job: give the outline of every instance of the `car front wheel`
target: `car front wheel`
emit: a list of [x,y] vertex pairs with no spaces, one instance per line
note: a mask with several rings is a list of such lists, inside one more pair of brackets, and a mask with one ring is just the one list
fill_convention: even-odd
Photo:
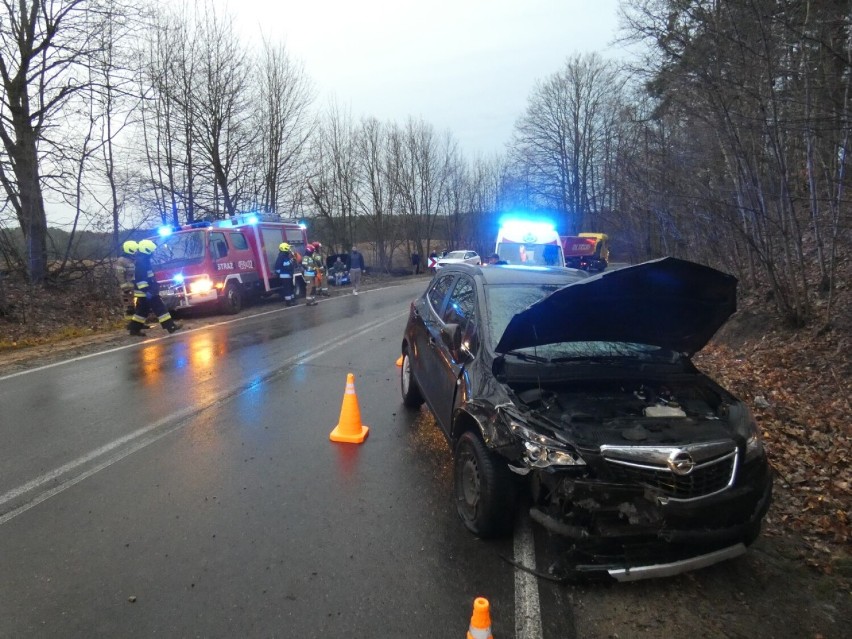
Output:
[[407,349],[403,354],[403,360],[401,365],[400,382],[401,393],[404,405],[409,408],[415,409],[420,407],[424,401],[420,390],[411,373],[410,357]]
[[455,447],[454,458],[454,483],[456,504],[458,513],[466,527],[477,536],[487,538],[502,536],[511,531],[515,513],[516,487],[505,462],[488,450],[478,433],[467,431],[459,439]]

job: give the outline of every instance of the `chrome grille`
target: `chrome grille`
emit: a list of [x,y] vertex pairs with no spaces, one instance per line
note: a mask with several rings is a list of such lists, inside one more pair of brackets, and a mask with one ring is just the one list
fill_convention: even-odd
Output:
[[[668,499],[679,501],[688,501],[705,497],[722,491],[732,485],[737,467],[738,454],[736,446],[729,442],[718,442],[681,448],[633,447],[620,447],[602,446],[601,451],[605,461],[608,479],[622,483],[637,483],[657,490]],[[687,474],[676,474],[666,462],[669,457],[678,452],[688,453],[695,461],[695,467]]]

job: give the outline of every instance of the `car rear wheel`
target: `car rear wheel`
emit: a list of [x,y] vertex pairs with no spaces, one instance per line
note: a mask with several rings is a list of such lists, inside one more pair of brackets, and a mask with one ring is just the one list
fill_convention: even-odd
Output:
[[406,407],[414,409],[418,408],[423,404],[424,399],[418,386],[411,373],[410,358],[407,349],[403,354],[400,377],[400,385],[403,402]]
[[487,538],[502,536],[511,531],[515,512],[516,486],[504,461],[489,451],[478,434],[468,430],[459,439],[455,447],[454,460],[454,486],[457,511],[464,524],[471,532],[480,537]]

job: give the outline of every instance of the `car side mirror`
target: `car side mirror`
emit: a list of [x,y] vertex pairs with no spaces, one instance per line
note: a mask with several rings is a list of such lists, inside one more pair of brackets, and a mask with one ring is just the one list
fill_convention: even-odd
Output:
[[463,332],[459,324],[455,323],[448,323],[443,326],[440,333],[443,342],[450,352],[453,359],[458,362],[471,357],[468,349],[463,346]]

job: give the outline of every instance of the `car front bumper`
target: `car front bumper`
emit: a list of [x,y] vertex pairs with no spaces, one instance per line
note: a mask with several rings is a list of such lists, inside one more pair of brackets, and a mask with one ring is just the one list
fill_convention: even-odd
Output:
[[[717,563],[740,556],[746,552],[746,546],[743,542],[722,549],[673,562],[636,566],[632,567],[610,568],[605,569],[608,575],[620,582],[636,581],[654,578],[669,577],[710,566]],[[578,570],[585,567],[577,566]]]
[[569,554],[565,567],[568,574],[588,576],[609,576],[620,581],[629,581],[674,575],[700,568],[741,555],[758,534],[761,521],[771,502],[772,480],[768,470],[749,474],[748,482],[702,500],[687,503],[675,502],[660,503],[654,492],[643,492],[641,488],[588,480],[552,479],[543,492],[552,495],[570,496],[570,507],[559,517],[553,505],[541,504],[530,509],[531,518],[568,544]]

